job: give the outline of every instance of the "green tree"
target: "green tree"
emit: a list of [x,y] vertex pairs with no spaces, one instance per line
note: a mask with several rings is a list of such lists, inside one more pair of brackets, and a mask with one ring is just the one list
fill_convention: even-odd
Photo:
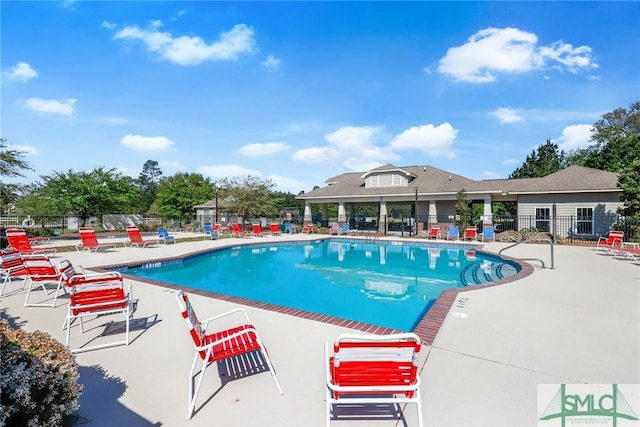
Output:
[[52,213],[77,215],[81,221],[81,225],[85,225],[88,218],[92,216],[98,216],[104,214],[127,213],[131,211],[137,192],[129,177],[124,177],[113,169],[107,170],[103,167],[98,167],[89,172],[75,172],[71,169],[66,172],[55,172],[49,176],[42,176],[43,183],[37,194],[49,200]]
[[138,208],[140,212],[148,212],[156,198],[157,191],[162,178],[162,172],[157,161],[152,160],[148,160],[144,163],[142,171],[136,180],[136,184],[140,191],[140,198],[138,201]]
[[509,177],[510,179],[517,178],[543,177],[566,167],[565,151],[558,151],[558,146],[547,139],[546,143],[541,145],[529,155],[527,157],[522,165],[514,170]]
[[640,158],[636,158],[620,172],[618,184],[622,190],[622,194],[620,196],[620,200],[624,203],[624,207],[621,213],[625,215],[640,217]]
[[632,164],[634,160],[640,158],[640,100],[630,105],[629,109],[620,108],[603,115],[600,120],[593,125],[591,140],[594,144],[585,149],[580,149],[573,152],[568,156],[568,164],[577,165],[615,172],[620,172]]
[[[22,171],[33,170],[27,161],[23,159],[25,152],[11,149],[10,150],[6,139],[0,137],[0,176],[9,177],[23,177]],[[8,205],[15,202],[19,198],[18,194],[22,186],[16,184],[7,184],[3,179],[0,183],[0,209],[5,210]]]
[[214,193],[214,185],[209,179],[198,173],[178,173],[160,181],[156,194],[156,199],[152,210],[157,210],[159,214],[168,217],[181,219],[193,216],[194,212],[194,206],[211,200]]
[[457,192],[456,197],[456,213],[461,218],[457,222],[461,228],[463,228],[472,223],[472,216],[473,214],[471,204],[471,200],[468,195],[468,194],[464,188]]
[[605,114],[593,125],[591,141],[595,143],[585,149],[578,150],[570,154],[568,158],[568,163],[619,173],[619,185],[622,190],[620,199],[625,205],[621,212],[626,215],[634,215],[640,217],[640,182],[638,172],[638,159],[640,159],[640,100],[630,105],[629,109],[620,108]]
[[277,216],[280,210],[286,208],[297,208],[302,216],[304,213],[304,201],[302,200],[296,199],[296,195],[289,192],[284,192],[276,191],[272,193],[273,197],[274,210],[272,214],[268,214],[271,216]]
[[225,205],[227,210],[241,215],[245,221],[252,217],[271,216],[276,209],[275,200],[272,191],[274,185],[270,179],[261,180],[257,175],[248,175],[248,176],[225,178],[220,181],[219,187],[223,189],[223,193],[225,196]]

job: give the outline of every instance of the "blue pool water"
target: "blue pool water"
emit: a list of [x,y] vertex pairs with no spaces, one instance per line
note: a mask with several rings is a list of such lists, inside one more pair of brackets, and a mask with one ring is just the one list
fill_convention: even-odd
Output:
[[360,240],[320,240],[303,244],[297,243],[258,244],[219,250],[169,263],[153,262],[137,267],[129,267],[123,273],[161,281],[179,286],[185,286],[316,313],[407,331],[412,330],[443,290],[490,282],[516,274],[518,267],[508,262],[471,251],[469,246],[445,247],[430,247],[402,242],[364,242]]

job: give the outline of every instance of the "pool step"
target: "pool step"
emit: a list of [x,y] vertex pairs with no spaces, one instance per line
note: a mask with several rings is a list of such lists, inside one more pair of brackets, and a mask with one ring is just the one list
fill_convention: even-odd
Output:
[[516,273],[517,271],[515,267],[509,264],[499,263],[493,263],[490,261],[484,261],[470,264],[463,269],[460,274],[460,279],[463,286],[483,284],[500,280],[506,276],[510,276]]

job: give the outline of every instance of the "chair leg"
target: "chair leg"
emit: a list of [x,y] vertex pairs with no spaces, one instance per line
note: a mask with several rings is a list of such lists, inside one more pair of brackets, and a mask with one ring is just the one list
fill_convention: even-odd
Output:
[[[31,280],[28,287],[27,294],[25,300],[24,307],[34,306],[37,307],[50,307],[55,308],[55,304],[56,304],[59,293],[60,287],[60,283],[58,283],[54,291],[55,292],[53,301],[51,304],[39,303],[29,303],[29,297],[31,293],[34,282]],[[40,284],[46,296],[50,294],[46,288],[46,282],[41,282]],[[50,283],[55,283],[53,282],[47,282]]]
[[326,381],[324,385],[325,389],[325,397],[326,403],[325,401],[326,423],[326,427],[330,427],[331,417],[332,404],[331,401],[331,391],[327,385]]
[[266,362],[270,372],[275,382],[280,395],[283,395],[284,393],[277,378],[275,371],[270,361],[270,359],[266,350],[258,334],[256,332],[256,339],[260,347],[261,351]]
[[70,336],[70,332],[72,320],[72,315],[71,310],[68,310],[68,314],[66,320],[67,327],[66,336],[66,341],[65,345],[69,348]]
[[208,360],[211,352],[211,348],[207,352],[206,356],[203,360],[202,368],[199,374],[200,376],[198,380],[194,391],[193,387],[194,371],[197,361],[199,357],[199,353],[197,351],[191,368],[190,374],[189,381],[189,403],[188,410],[187,419],[191,419],[192,416],[195,410],[195,405],[197,396],[200,390],[202,382],[204,378],[205,372],[209,364]]
[[[7,283],[11,282],[12,277],[8,274],[6,274],[3,281],[2,287],[0,290],[0,296],[2,296],[4,292],[5,287]],[[23,281],[22,290],[24,290],[24,287],[26,283],[28,277],[24,277],[26,278]]]
[[416,400],[418,416],[418,426],[421,427],[423,426],[423,418],[421,402],[422,402],[420,395],[420,391],[418,388],[415,392],[416,396]]

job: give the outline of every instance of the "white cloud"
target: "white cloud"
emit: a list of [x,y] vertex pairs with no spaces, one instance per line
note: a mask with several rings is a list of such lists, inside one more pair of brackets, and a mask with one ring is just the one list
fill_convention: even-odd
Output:
[[138,176],[139,174],[129,168],[121,166],[119,166],[115,168],[115,172],[122,175],[127,176],[134,177],[134,178]]
[[25,106],[29,109],[40,112],[65,115],[67,116],[71,116],[75,114],[74,106],[78,99],[61,99],[60,101],[56,100],[47,100],[34,97],[32,98],[28,98],[25,102]]
[[174,143],[173,141],[163,136],[153,137],[147,137],[140,135],[134,135],[128,134],[123,137],[120,143],[126,147],[133,150],[146,152],[147,151],[161,151],[170,148]]
[[363,159],[355,158],[349,158],[343,162],[343,165],[349,169],[355,171],[367,171],[378,167],[383,165],[383,163],[376,161],[367,161]]
[[563,129],[562,134],[559,138],[553,141],[554,143],[558,145],[559,150],[567,152],[580,148],[586,148],[591,145],[590,141],[592,134],[592,125],[584,124],[579,124],[577,125],[570,125]]
[[286,144],[282,142],[269,142],[265,143],[256,143],[248,144],[236,150],[240,154],[246,156],[253,157],[264,156],[273,154],[287,150],[291,148],[291,145]]
[[457,136],[457,131],[448,123],[446,122],[436,127],[431,124],[412,127],[404,131],[393,140],[390,145],[394,149],[416,149],[424,152],[431,156],[442,156],[453,159],[455,155],[452,149],[452,145]]
[[501,163],[504,165],[510,165],[517,164],[521,162],[521,160],[515,159],[504,159]]
[[518,122],[525,120],[518,114],[517,110],[510,108],[501,107],[490,113],[492,115],[498,118],[501,124]]
[[100,28],[113,29],[114,29],[118,26],[117,25],[109,22],[105,20],[101,23]]
[[19,81],[25,83],[29,80],[38,76],[37,71],[30,66],[30,64],[21,61],[7,71],[3,73],[6,79],[12,81]]
[[325,139],[329,144],[324,146],[307,148],[296,151],[292,156],[295,161],[307,163],[332,163],[339,162],[346,168],[352,170],[361,170],[362,165],[372,164],[379,165],[400,158],[388,147],[381,147],[374,144],[373,139],[380,133],[380,129],[373,127],[362,127],[344,126],[330,134],[325,135]]
[[270,70],[275,70],[279,69],[282,60],[277,58],[272,55],[268,55],[266,59],[260,62],[261,66]]
[[550,63],[555,62],[561,64],[553,67],[562,70],[567,70],[575,74],[579,69],[588,68],[598,68],[598,64],[592,62],[591,55],[592,49],[587,46],[574,47],[570,44],[558,41],[548,46],[540,47],[537,52],[541,59],[541,62]]
[[439,60],[438,71],[460,81],[475,83],[487,83],[495,81],[498,73],[522,73],[537,69],[553,68],[561,70],[566,70],[574,73],[581,69],[591,69],[599,67],[591,58],[591,48],[587,46],[580,46],[575,48],[571,45],[560,41],[555,42],[547,46],[537,47],[538,38],[535,34],[514,28],[494,28],[490,27],[479,31],[471,36],[465,45],[449,48],[445,56]]
[[274,183],[278,191],[289,192],[296,195],[301,191],[307,191],[313,186],[309,183],[305,182],[298,179],[285,177],[278,175],[270,175],[266,177]]
[[335,155],[331,152],[330,148],[325,146],[326,147],[313,147],[299,150],[293,153],[293,158],[294,160],[307,163],[319,163],[324,162],[331,161],[335,160]]
[[236,177],[252,175],[258,176],[262,175],[261,171],[249,169],[243,166],[230,164],[222,164],[220,165],[209,165],[201,166],[196,169],[199,173],[212,178],[219,178]]
[[178,161],[159,161],[158,163],[161,168],[167,169],[175,171],[181,171],[185,170],[185,167]]
[[207,44],[200,36],[174,36],[170,33],[158,31],[162,24],[161,20],[154,20],[146,30],[135,25],[128,26],[116,32],[113,39],[129,39],[142,41],[149,51],[156,53],[162,58],[180,65],[196,65],[208,60],[235,60],[242,54],[249,54],[254,52],[255,44],[253,29],[244,24],[237,24],[229,31],[220,33],[219,40]]
[[483,178],[488,179],[497,179],[501,178],[501,174],[500,176],[498,173],[491,171],[484,170],[482,173]]
[[64,8],[68,8],[73,9],[73,7],[74,3],[78,0],[62,0],[60,4],[60,7]]

